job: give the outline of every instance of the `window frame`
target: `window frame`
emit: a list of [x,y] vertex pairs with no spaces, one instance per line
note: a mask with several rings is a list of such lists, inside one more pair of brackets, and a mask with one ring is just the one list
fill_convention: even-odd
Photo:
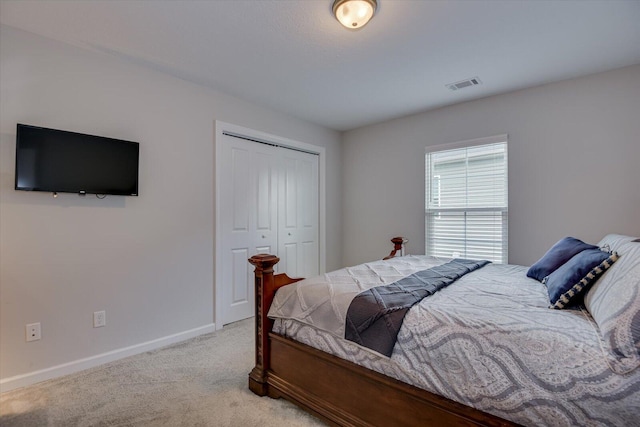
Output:
[[[438,218],[445,213],[502,212],[502,257],[500,262],[504,263],[508,263],[508,227],[509,193],[508,189],[509,175],[508,166],[509,162],[508,157],[508,134],[501,134],[492,136],[430,146],[425,147],[425,162],[424,169],[425,185],[424,192],[425,198],[424,202],[425,214],[425,254],[429,255],[430,250],[429,243],[429,218],[430,213],[434,218]],[[431,153],[476,147],[477,146],[496,144],[504,143],[505,165],[505,185],[504,192],[505,202],[504,206],[468,207],[444,208],[434,209],[429,207],[429,199],[432,188],[430,188],[431,182],[427,174],[430,173],[427,156]],[[442,198],[441,187],[437,197]]]

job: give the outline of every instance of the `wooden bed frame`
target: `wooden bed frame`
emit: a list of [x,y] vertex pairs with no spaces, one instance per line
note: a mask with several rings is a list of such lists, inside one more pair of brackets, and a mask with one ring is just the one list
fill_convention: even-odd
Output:
[[[255,268],[256,326],[256,365],[249,375],[249,389],[258,395],[286,399],[335,426],[512,426],[516,424],[407,384],[272,332],[273,321],[266,316],[277,289],[303,279],[291,279],[285,274],[274,275],[273,266],[280,260],[277,256],[259,253],[248,260]],[[401,249],[403,238],[393,238],[394,250],[386,259],[392,258]]]

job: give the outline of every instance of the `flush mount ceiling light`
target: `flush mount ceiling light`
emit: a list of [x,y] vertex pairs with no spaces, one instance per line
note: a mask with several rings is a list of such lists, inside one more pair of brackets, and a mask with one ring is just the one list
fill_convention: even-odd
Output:
[[368,23],[375,13],[377,6],[377,0],[335,0],[332,7],[333,13],[338,21],[347,28],[352,29],[357,29],[362,27]]

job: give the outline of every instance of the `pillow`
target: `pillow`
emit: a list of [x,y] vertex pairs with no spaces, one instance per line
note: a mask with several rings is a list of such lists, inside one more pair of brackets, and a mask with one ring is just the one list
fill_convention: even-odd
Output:
[[582,293],[607,269],[619,258],[616,252],[609,253],[597,249],[586,249],[575,255],[571,259],[545,278],[544,283],[546,284],[550,298],[550,308],[561,309],[570,305],[574,305],[582,300]]
[[529,268],[526,275],[531,278],[541,281],[572,258],[573,256],[586,249],[598,249],[598,246],[591,245],[572,237],[565,237],[559,241],[546,252],[544,256]]
[[619,253],[620,258],[589,290],[584,298],[584,304],[600,331],[604,346],[614,356],[609,362],[616,373],[624,374],[640,367],[640,243],[634,242],[634,237],[612,235],[605,238],[609,238],[611,248]]
[[604,237],[597,245],[603,250],[612,251],[616,251],[621,255],[619,248],[627,243],[632,242],[635,238],[633,237],[615,234],[609,234]]

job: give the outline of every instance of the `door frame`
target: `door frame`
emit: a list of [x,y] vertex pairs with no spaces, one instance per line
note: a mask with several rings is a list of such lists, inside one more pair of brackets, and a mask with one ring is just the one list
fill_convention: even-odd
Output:
[[218,208],[221,204],[221,189],[223,177],[219,176],[221,157],[221,147],[223,143],[223,134],[227,133],[260,143],[309,152],[318,155],[318,183],[319,187],[318,214],[318,236],[319,270],[320,275],[326,271],[326,158],[325,147],[318,146],[278,136],[217,120],[214,120],[214,171],[213,175],[214,183],[214,204],[213,208],[214,220],[214,281],[213,285],[214,305],[214,322],[216,331],[223,328],[222,312],[222,289],[217,284],[222,282],[221,269],[216,268],[221,262],[219,255],[223,254],[222,239],[217,238],[222,234],[221,216],[218,212]]

